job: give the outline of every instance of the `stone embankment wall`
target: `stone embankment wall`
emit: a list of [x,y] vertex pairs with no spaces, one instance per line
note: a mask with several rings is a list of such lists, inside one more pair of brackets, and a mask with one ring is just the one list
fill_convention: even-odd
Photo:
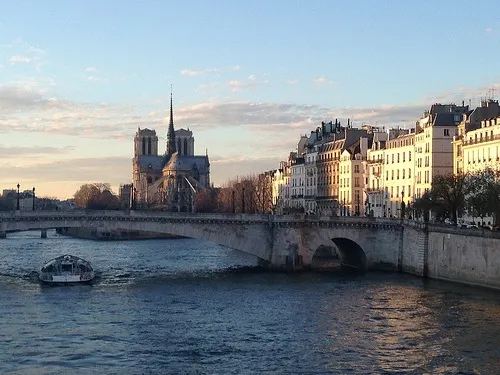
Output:
[[453,228],[447,229],[442,228],[438,231],[429,231],[428,272],[429,277],[438,279],[464,283],[471,285],[478,285],[500,289],[500,233],[486,230],[476,229],[465,229],[461,230]]
[[431,278],[456,282],[465,284],[482,286],[500,289],[500,232],[483,229],[464,229],[448,226],[436,226],[414,223],[405,223],[401,252],[402,256],[401,271]]

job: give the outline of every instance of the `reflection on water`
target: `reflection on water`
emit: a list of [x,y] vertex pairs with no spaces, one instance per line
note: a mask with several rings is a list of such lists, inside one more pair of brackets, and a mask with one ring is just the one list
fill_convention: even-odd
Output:
[[[6,350],[0,351],[0,374],[64,374],[68,373],[145,374],[175,373],[190,374],[497,374],[500,367],[500,292],[386,273],[346,274],[338,271],[289,274],[268,272],[256,266],[256,260],[241,253],[211,244],[188,239],[109,242],[95,242],[57,236],[50,232],[48,240],[41,240],[36,232],[11,234],[6,240],[0,240],[0,304],[2,311],[0,322],[0,341]],[[58,287],[39,285],[35,272],[46,260],[65,253],[73,254],[92,261],[97,274],[94,284]]]

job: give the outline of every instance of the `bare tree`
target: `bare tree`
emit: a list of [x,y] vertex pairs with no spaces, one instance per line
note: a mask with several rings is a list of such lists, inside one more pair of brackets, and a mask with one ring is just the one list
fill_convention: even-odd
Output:
[[487,216],[494,216],[496,225],[500,225],[500,171],[490,168],[488,168],[472,174],[469,180],[469,193],[466,200],[467,208],[470,214],[474,217],[479,217],[482,219]]
[[111,192],[110,185],[109,183],[93,183],[91,184],[85,184],[80,187],[78,191],[74,193],[74,198],[76,206],[80,208],[87,208],[89,203],[93,200],[97,201],[102,193],[106,191]]
[[434,177],[432,183],[432,187],[430,191],[430,200],[438,207],[440,207],[451,215],[451,219],[456,225],[457,221],[458,213],[462,212],[465,207],[465,199],[468,194],[470,188],[470,184],[468,184],[468,175],[462,174],[450,174],[448,175],[439,175]]

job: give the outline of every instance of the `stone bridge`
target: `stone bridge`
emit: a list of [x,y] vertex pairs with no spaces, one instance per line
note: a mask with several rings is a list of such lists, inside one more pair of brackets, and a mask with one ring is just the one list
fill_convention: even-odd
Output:
[[500,289],[500,232],[477,229],[465,229],[448,226],[433,225],[412,221],[393,219],[354,217],[329,217],[289,215],[204,214],[130,211],[38,211],[22,212],[0,212],[0,239],[12,231],[42,230],[42,238],[49,228],[88,228],[100,231],[143,231],[170,234],[194,238],[219,244],[251,254],[260,259],[261,263],[275,269],[295,270],[310,267],[316,254],[320,254],[325,247],[333,247],[344,264],[366,270],[374,268],[393,269],[426,277],[485,286]]
[[0,239],[12,231],[42,230],[42,238],[47,229],[58,228],[93,228],[101,232],[117,230],[122,231],[143,231],[182,236],[208,241],[248,253],[260,259],[261,263],[277,269],[300,269],[311,265],[313,257],[319,248],[330,247],[334,248],[344,264],[363,269],[373,268],[382,265],[400,269],[402,267],[403,223],[398,220],[375,218],[345,217],[328,217],[297,215],[206,214],[134,211],[20,211],[0,213]]

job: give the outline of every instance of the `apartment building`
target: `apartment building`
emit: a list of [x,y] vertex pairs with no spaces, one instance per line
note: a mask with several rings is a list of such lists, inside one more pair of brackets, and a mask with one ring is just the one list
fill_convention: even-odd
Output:
[[460,106],[453,104],[433,104],[429,111],[425,111],[421,118],[416,122],[415,143],[415,197],[419,199],[426,191],[430,190],[433,177],[439,175],[447,175],[453,173],[453,138],[457,133],[457,127],[461,122],[464,116],[469,114],[469,107],[464,105]]
[[386,147],[384,157],[384,170],[383,174],[384,189],[383,212],[383,217],[401,217],[400,211],[403,200],[407,206],[413,202],[415,161],[414,156],[415,133],[414,129],[409,130],[405,129],[394,129],[389,135],[389,139],[386,143]]
[[305,170],[305,194],[304,198],[305,204],[305,212],[311,214],[316,212],[317,181],[317,163],[318,152],[320,145],[314,143],[308,147],[308,150],[305,156],[305,162],[304,166]]
[[[344,207],[347,207],[347,202],[349,202],[349,213],[353,212],[352,207],[355,201],[348,199],[344,204],[344,196],[347,200],[347,195],[340,196],[341,183],[340,178],[340,168],[341,156],[345,150],[351,149],[349,155],[344,155],[350,157],[354,154],[352,150],[360,140],[363,137],[371,140],[372,136],[366,129],[359,129],[350,127],[350,122],[348,119],[348,126],[344,128],[336,121],[335,131],[329,135],[329,137],[321,146],[318,151],[317,163],[318,179],[318,195],[316,199],[317,210],[322,214],[339,216],[344,214]],[[342,187],[342,191],[346,194],[346,187],[345,182],[348,177],[350,183],[352,176],[347,176],[348,172],[343,172],[345,174]]]
[[498,119],[500,116],[500,107],[498,101],[490,99],[481,101],[481,105],[475,109],[467,116],[463,116],[462,120],[458,127],[457,135],[453,139],[453,153],[454,167],[453,171],[455,174],[471,172],[489,167],[496,167],[496,163],[499,163],[500,150],[498,149],[499,137]]
[[349,216],[353,215],[358,216],[365,215],[364,201],[365,179],[365,175],[366,159],[369,140],[371,143],[371,138],[365,137],[361,137],[358,141],[343,151],[340,157],[338,177],[339,177],[339,203],[340,209],[337,215],[344,216]]
[[389,138],[389,133],[376,128],[373,132],[373,138],[371,146],[367,151],[367,157],[364,169],[365,173],[364,177],[366,183],[364,193],[366,209],[366,216],[383,217],[385,210],[384,167],[386,143]]
[[305,212],[305,165],[304,156],[299,156],[301,157],[296,157],[291,161],[290,170],[291,194],[289,206],[293,209],[294,212]]

